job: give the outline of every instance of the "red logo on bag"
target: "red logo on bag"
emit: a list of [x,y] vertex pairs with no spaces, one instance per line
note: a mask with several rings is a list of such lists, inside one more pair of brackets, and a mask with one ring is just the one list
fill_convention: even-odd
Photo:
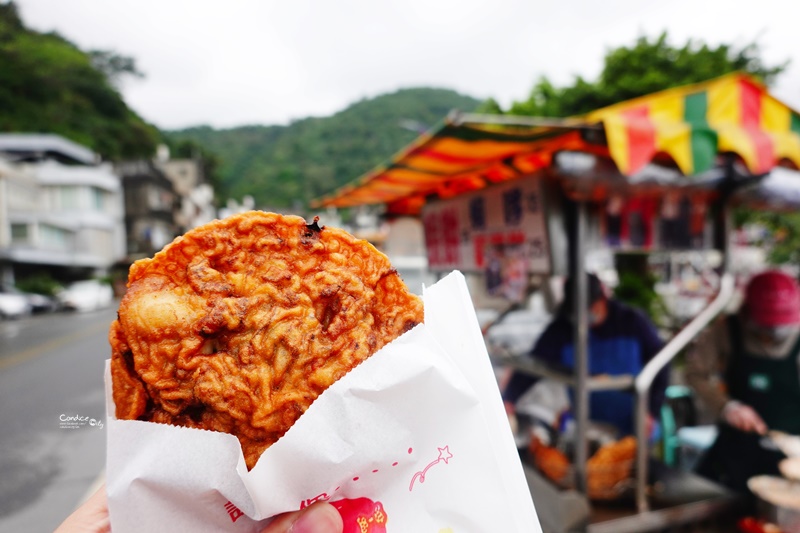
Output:
[[[331,496],[330,497],[327,493],[323,493],[313,498],[307,499],[301,502],[300,509],[304,509],[309,506],[317,502],[321,501],[325,501],[329,500]],[[339,490],[338,486],[335,490]]]
[[386,533],[386,525],[388,518],[385,510],[380,502],[374,502],[367,498],[357,498],[355,499],[344,499],[335,501],[331,503],[339,512],[342,517],[344,525],[343,533]]
[[244,515],[242,511],[232,503],[228,500],[224,506],[232,521],[235,523],[237,519]]

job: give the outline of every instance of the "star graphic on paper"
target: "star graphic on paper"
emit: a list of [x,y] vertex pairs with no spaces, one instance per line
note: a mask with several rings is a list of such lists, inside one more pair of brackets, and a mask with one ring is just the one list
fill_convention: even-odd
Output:
[[449,450],[449,446],[445,446],[444,448],[437,448],[439,452],[439,455],[438,460],[440,461],[444,461],[447,465],[449,460],[449,459],[453,457]]

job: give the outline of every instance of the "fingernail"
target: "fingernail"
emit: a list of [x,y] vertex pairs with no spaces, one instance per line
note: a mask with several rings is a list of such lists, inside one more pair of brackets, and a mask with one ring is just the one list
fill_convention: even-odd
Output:
[[327,503],[318,503],[308,508],[292,526],[289,533],[339,533],[343,530],[342,519],[336,508]]

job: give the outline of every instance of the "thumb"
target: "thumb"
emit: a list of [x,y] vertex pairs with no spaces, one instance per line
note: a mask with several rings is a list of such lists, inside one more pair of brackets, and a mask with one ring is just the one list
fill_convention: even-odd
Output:
[[338,510],[327,502],[319,502],[301,511],[283,514],[278,517],[265,529],[260,533],[343,533],[343,522]]

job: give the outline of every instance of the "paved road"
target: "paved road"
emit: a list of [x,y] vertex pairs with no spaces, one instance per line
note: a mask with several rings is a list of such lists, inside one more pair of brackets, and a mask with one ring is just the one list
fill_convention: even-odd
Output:
[[[116,307],[89,313],[61,313],[31,317],[13,321],[0,321],[0,532],[52,531],[72,510],[103,471],[105,460],[105,408],[103,382],[104,362],[109,356],[107,330],[116,313]],[[68,418],[81,417],[76,428]]]

